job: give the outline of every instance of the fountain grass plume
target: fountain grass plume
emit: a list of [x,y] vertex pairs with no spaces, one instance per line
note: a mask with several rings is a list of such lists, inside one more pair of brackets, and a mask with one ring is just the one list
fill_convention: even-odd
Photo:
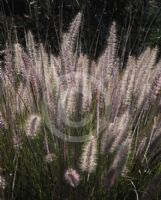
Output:
[[85,145],[83,149],[82,154],[80,161],[81,165],[80,163],[80,169],[84,172],[92,173],[96,169],[97,161],[97,141],[95,137],[96,136],[90,136],[89,140]]
[[65,173],[65,179],[69,185],[73,187],[77,187],[79,185],[80,181],[80,176],[77,171],[71,168],[69,169],[67,169]]
[[110,167],[110,168],[107,173],[105,182],[107,189],[111,188],[114,184],[115,182],[122,173],[123,175],[123,173],[125,169],[129,153],[130,149],[131,142],[131,138],[127,138],[121,145],[120,143],[120,147]]
[[32,114],[32,116],[31,114],[27,120],[26,125],[26,136],[28,136],[30,138],[35,138],[39,130],[40,126],[41,119],[39,115]]
[[[56,56],[46,50],[43,44],[35,41],[33,34],[29,31],[26,35],[26,49],[17,42],[6,46],[4,53],[4,62],[0,64],[1,73],[0,78],[1,83],[0,110],[5,120],[5,128],[3,120],[0,115],[0,153],[0,161],[5,169],[5,178],[7,182],[6,195],[18,198],[25,199],[27,194],[29,199],[42,197],[46,199],[60,199],[65,198],[72,199],[76,197],[88,199],[116,199],[131,198],[131,186],[127,181],[133,183],[134,191],[140,191],[139,198],[142,191],[146,191],[154,173],[160,174],[161,149],[160,144],[160,116],[156,122],[156,126],[153,130],[153,116],[159,116],[160,111],[161,71],[161,60],[156,63],[157,49],[147,48],[142,54],[137,57],[130,55],[124,69],[119,69],[121,60],[117,57],[118,49],[118,38],[116,22],[112,23],[106,40],[107,46],[96,61],[78,51],[79,39],[79,32],[81,24],[82,13],[78,13],[71,23],[67,32],[61,35],[60,53]],[[80,137],[87,140],[82,144],[67,141],[74,137],[80,143]],[[79,173],[75,170],[78,166],[81,171],[81,183]],[[111,189],[106,191],[102,183],[105,178],[106,188]],[[86,117],[82,126],[80,122],[84,116]],[[35,136],[41,132],[40,138]],[[29,138],[36,138],[35,140],[29,140]],[[124,174],[126,168],[128,174]],[[65,182],[71,185],[71,189]]]

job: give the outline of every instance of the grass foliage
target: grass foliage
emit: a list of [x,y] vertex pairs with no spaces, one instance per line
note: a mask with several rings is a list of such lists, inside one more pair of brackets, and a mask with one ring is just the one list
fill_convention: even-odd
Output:
[[113,22],[108,35],[106,48],[97,60],[92,60],[80,52],[77,40],[82,16],[79,12],[71,23],[68,32],[64,33],[61,40],[59,56],[55,56],[40,43],[36,43],[31,32],[26,33],[26,48],[22,47],[18,42],[6,43],[6,47],[3,53],[3,61],[0,66],[0,186],[0,198],[11,200],[66,200],[82,199],[103,200],[122,200],[137,199],[145,200],[160,199],[161,173],[161,126],[160,122],[161,116],[161,101],[160,97],[161,87],[161,61],[156,62],[157,48],[152,49],[148,48],[138,57],[129,56],[125,68],[119,67],[123,65],[118,57],[117,24]]

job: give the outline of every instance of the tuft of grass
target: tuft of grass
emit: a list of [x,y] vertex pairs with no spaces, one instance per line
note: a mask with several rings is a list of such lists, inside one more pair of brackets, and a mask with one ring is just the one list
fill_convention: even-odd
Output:
[[81,12],[73,20],[67,33],[63,33],[59,57],[47,52],[41,43],[36,43],[31,32],[26,33],[26,48],[22,47],[19,43],[7,44],[4,53],[4,62],[0,65],[1,72],[0,77],[1,85],[0,108],[0,170],[0,190],[3,198],[16,200],[21,199],[37,200],[48,199],[90,199],[95,200],[102,199],[147,199],[147,194],[152,193],[152,198],[159,199],[161,194],[159,189],[154,189],[154,184],[160,185],[160,174],[161,150],[160,143],[161,139],[160,128],[160,98],[161,88],[160,79],[161,62],[156,62],[157,48],[152,49],[148,48],[138,57],[129,56],[125,70],[120,68],[121,62],[117,56],[118,47],[117,34],[117,26],[115,22],[111,25],[110,34],[107,38],[107,46],[98,60],[92,60],[79,52],[76,45],[81,19]]

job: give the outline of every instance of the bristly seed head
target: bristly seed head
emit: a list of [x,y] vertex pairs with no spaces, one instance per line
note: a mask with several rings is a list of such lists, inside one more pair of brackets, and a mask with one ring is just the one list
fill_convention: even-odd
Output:
[[70,186],[75,187],[79,185],[80,181],[80,176],[77,171],[71,168],[69,169],[65,172],[65,179],[69,185],[72,185]]
[[83,150],[83,152],[81,158],[81,164],[80,166],[81,170],[86,172],[91,173],[96,169],[97,162],[96,162],[97,146],[97,141],[95,137],[93,136],[92,135],[89,141],[88,141]]
[[28,119],[26,125],[26,136],[33,138],[36,136],[39,129],[41,120],[40,116],[36,115],[31,115]]
[[4,177],[0,175],[0,188],[4,190],[6,187],[6,181]]

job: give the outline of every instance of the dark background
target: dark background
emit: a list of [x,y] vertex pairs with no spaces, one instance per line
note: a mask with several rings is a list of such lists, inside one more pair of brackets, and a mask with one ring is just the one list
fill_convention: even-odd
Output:
[[105,45],[105,41],[109,26],[114,19],[117,23],[119,47],[119,55],[124,59],[128,53],[139,54],[147,45],[154,46],[156,45],[161,46],[161,4],[160,0],[85,0],[13,0],[0,0],[0,47],[2,50],[6,41],[14,41],[17,34],[19,42],[24,43],[24,32],[31,29],[37,41],[42,42],[48,47],[50,47],[54,53],[59,53],[59,42],[61,41],[60,37],[62,32],[67,30],[71,21],[78,11],[83,12],[83,17],[79,41],[80,41],[82,51],[95,58],[101,53]]

